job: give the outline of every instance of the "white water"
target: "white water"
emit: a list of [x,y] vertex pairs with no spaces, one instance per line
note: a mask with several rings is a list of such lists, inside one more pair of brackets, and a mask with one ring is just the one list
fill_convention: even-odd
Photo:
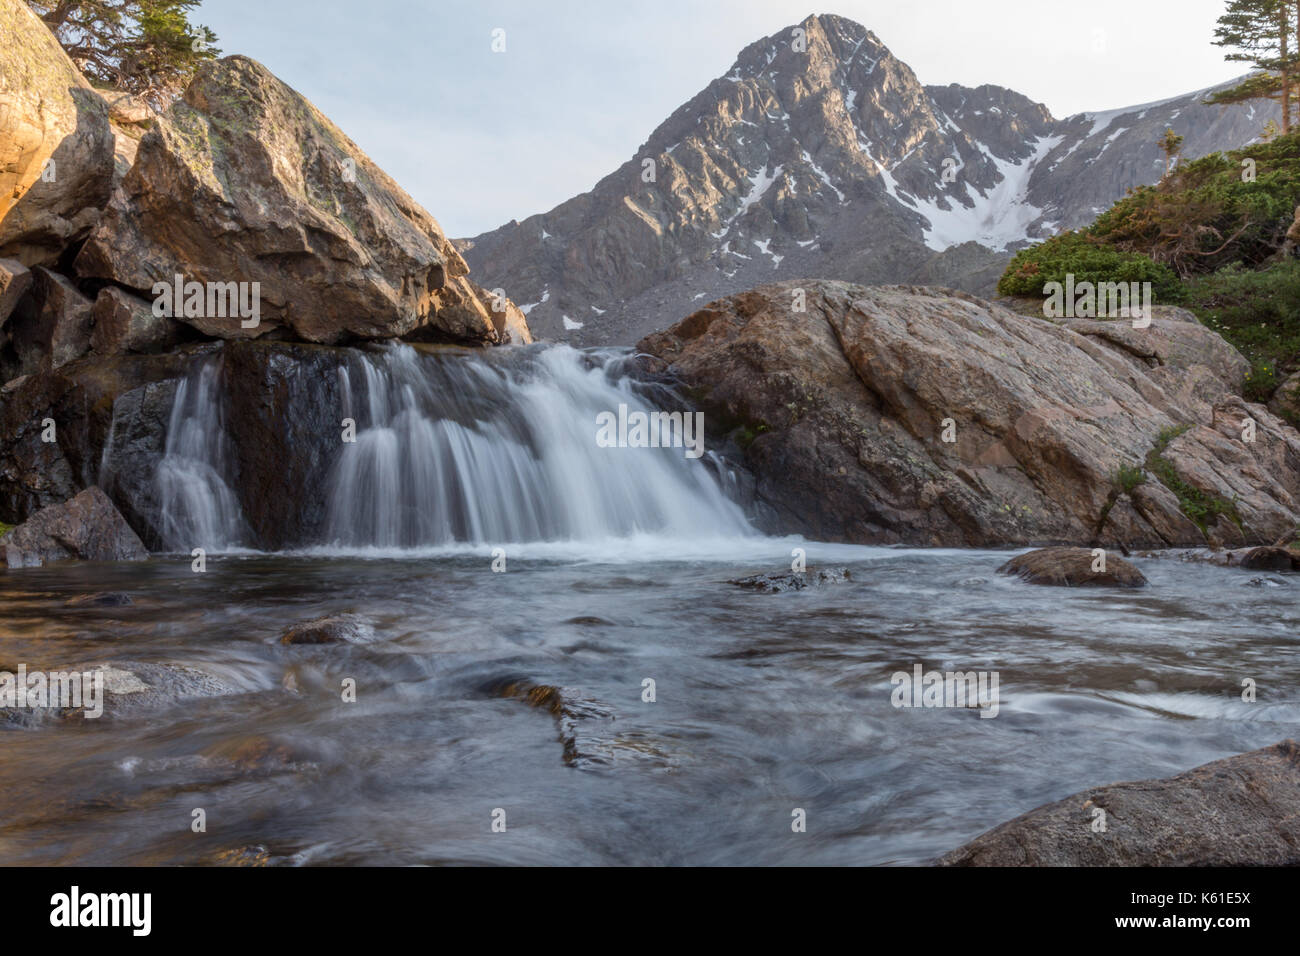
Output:
[[249,539],[238,498],[228,483],[231,452],[229,435],[224,425],[220,397],[220,365],[217,359],[207,359],[186,379],[179,384],[168,424],[164,457],[160,460],[154,477],[160,509],[159,532],[168,546],[186,550],[196,546],[213,553],[241,549]]
[[[296,542],[294,547],[328,553],[391,554],[405,552],[444,553],[526,543],[571,556],[643,548],[662,557],[685,554],[683,542],[700,542],[706,551],[732,553],[755,533],[727,487],[734,484],[724,463],[709,452],[700,460],[686,459],[684,448],[601,448],[596,441],[598,415],[626,405],[629,411],[689,411],[671,391],[639,382],[631,373],[631,356],[623,350],[578,351],[564,345],[507,350],[496,353],[426,353],[402,344],[340,353],[337,421],[355,420],[355,442],[338,444],[338,434],[320,437],[337,459],[323,488],[302,488],[302,495],[327,498],[326,523],[314,540]],[[157,475],[163,539],[169,547],[230,551],[257,543],[250,538],[230,483],[233,436],[223,424],[219,358],[207,360],[178,390]],[[321,402],[336,391],[321,387]]]

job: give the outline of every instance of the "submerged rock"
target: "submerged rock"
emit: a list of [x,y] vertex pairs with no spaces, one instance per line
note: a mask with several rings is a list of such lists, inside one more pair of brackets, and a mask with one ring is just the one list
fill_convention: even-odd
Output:
[[239,689],[220,678],[202,669],[181,664],[127,661],[117,661],[110,664],[97,664],[82,666],[80,670],[104,669],[104,713],[108,716],[123,716],[138,710],[151,710],[170,706],[185,700],[223,696],[238,693]]
[[[1261,570],[1286,572],[1300,570],[1300,553],[1289,548],[1275,545],[1222,550],[1194,549],[1177,553],[1178,559],[1185,562],[1210,564],[1222,567],[1238,567],[1250,570]],[[1162,556],[1157,552],[1150,556]]]
[[563,761],[570,766],[612,763],[614,758],[610,742],[591,729],[592,722],[602,723],[613,721],[614,714],[602,704],[584,697],[576,689],[550,685],[540,685],[525,681],[506,681],[491,688],[498,696],[520,700],[532,706],[549,712],[556,720],[563,749]]
[[[1300,522],[1300,434],[1270,412],[1233,394],[1243,365],[1230,346],[1176,318],[1154,318],[1151,334],[1087,324],[1082,332],[951,290],[806,279],[766,285],[713,302],[665,331],[646,336],[637,347],[659,359],[665,375],[687,386],[717,438],[730,435],[742,449],[759,500],[773,511],[772,527],[829,540],[969,547],[1001,547],[1048,542],[1121,542],[1132,548],[1271,542]],[[1120,493],[1119,469],[1146,473],[1147,480]]]
[[66,560],[111,561],[142,560],[148,557],[147,549],[101,489],[92,486],[64,503],[43,508],[21,525],[0,536],[0,563],[12,568],[33,567]]
[[[938,864],[948,866],[1300,866],[1300,745],[1289,739],[1277,745],[1216,761],[1170,778],[1109,785],[1088,790],[1038,808],[993,829],[939,859]],[[1093,829],[1103,820],[1105,829]]]
[[324,616],[292,626],[284,631],[280,639],[281,644],[300,644],[367,643],[374,639],[375,634],[373,626],[365,619],[353,614],[344,613]]
[[1250,549],[1241,555],[1235,565],[1250,570],[1283,571],[1300,571],[1300,554],[1287,548],[1272,546],[1263,546]]
[[[132,661],[115,661],[62,665],[43,668],[27,667],[28,676],[36,672],[78,675],[80,679],[80,701],[75,695],[69,700],[54,696],[61,692],[51,682],[45,689],[48,706],[36,707],[0,706],[0,715],[6,722],[20,726],[35,727],[53,718],[94,720],[127,716],[172,706],[186,700],[215,697],[239,693],[239,689],[222,679],[200,668],[179,664]],[[98,678],[101,696],[96,697],[95,683]],[[12,666],[0,669],[15,672]]]
[[809,569],[804,572],[764,573],[730,581],[731,584],[765,593],[781,593],[813,587],[818,588],[831,584],[849,581],[851,576],[846,567],[827,569]]
[[69,607],[120,607],[131,606],[135,603],[129,594],[122,592],[96,592],[92,593],[74,596],[66,601],[65,605]]
[[1097,560],[1091,549],[1054,547],[1036,550],[1015,557],[998,568],[998,573],[1014,575],[1030,584],[1077,587],[1109,587],[1134,588],[1146,586],[1147,580],[1135,566],[1117,555],[1106,554],[1104,570],[1093,570]]

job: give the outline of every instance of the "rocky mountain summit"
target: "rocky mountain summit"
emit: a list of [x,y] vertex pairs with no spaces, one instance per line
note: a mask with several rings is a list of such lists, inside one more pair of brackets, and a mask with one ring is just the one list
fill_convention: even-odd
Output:
[[547,211],[459,243],[466,259],[487,287],[502,287],[521,303],[538,335],[579,345],[628,344],[714,298],[796,275],[871,283],[916,283],[989,293],[1012,251],[1027,242],[1088,223],[1130,187],[1157,182],[1165,165],[1156,141],[1168,125],[1185,137],[1183,155],[1190,158],[1252,142],[1279,110],[1266,100],[1231,107],[1203,106],[1206,90],[1158,103],[1059,119],[1021,93],[999,87],[926,86],[872,32],[846,18],[822,14],[756,42],[741,52],[733,67],[663,121],[634,156],[589,191]]

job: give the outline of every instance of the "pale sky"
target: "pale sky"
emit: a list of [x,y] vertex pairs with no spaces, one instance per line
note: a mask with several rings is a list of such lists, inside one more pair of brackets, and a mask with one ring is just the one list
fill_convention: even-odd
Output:
[[[589,188],[631,156],[661,121],[730,66],[743,46],[818,13],[837,13],[870,28],[925,84],[1002,85],[1042,102],[1057,116],[1149,102],[1208,87],[1247,71],[1210,43],[1225,0],[845,0],[820,6],[792,0],[308,0],[204,0],[195,19],[215,29],[222,52],[251,55],[315,103],[438,219],[450,236],[469,236],[541,212]],[[492,31],[505,29],[505,53],[492,52]]]

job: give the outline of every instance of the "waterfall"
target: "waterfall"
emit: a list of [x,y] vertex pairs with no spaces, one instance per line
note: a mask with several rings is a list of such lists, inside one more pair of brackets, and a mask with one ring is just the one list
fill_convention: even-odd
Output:
[[[352,423],[342,441],[334,426],[312,430],[313,448],[285,446],[284,455],[308,455],[326,463],[317,478],[295,492],[301,502],[323,500],[323,515],[309,538],[292,546],[350,550],[590,541],[655,534],[669,539],[734,538],[752,534],[724,461],[710,452],[695,460],[681,447],[601,447],[596,438],[600,413],[690,412],[671,390],[639,379],[629,350],[608,349],[581,351],[557,344],[477,352],[418,349],[402,343],[334,351],[326,364],[294,368],[296,402],[310,403],[322,422]],[[225,427],[220,355],[196,365],[177,392],[155,477],[159,513],[154,521],[168,547],[184,550],[199,546],[219,550],[258,545],[242,515],[230,464],[241,436]]]
[[230,485],[231,440],[223,423],[220,396],[220,364],[215,358],[205,359],[179,384],[169,420],[164,453],[154,476],[156,499],[159,505],[158,529],[166,548],[186,552],[198,547],[210,552],[227,551],[245,546],[249,539],[238,498]]

